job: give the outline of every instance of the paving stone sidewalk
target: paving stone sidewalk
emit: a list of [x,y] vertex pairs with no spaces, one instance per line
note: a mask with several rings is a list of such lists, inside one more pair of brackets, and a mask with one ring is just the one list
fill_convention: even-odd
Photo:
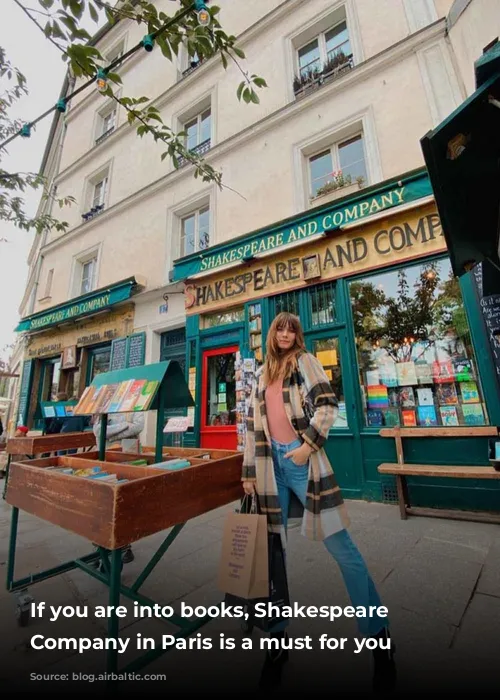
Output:
[[[347,505],[352,521],[351,534],[366,560],[391,618],[392,634],[397,646],[398,690],[403,693],[436,691],[487,692],[500,689],[498,654],[500,634],[500,526],[420,517],[401,522],[397,506],[348,500]],[[0,687],[39,689],[48,687],[29,680],[31,674],[97,674],[105,671],[105,653],[93,651],[80,654],[64,650],[32,651],[30,641],[35,633],[50,637],[106,637],[106,620],[93,619],[31,620],[27,627],[19,626],[16,619],[16,596],[6,591],[4,582],[0,591]],[[210,637],[218,648],[221,633],[236,640],[236,650],[172,650],[137,673],[158,675],[159,689],[195,691],[211,689],[220,693],[255,692],[264,653],[258,648],[262,632],[252,631],[253,651],[240,650],[244,634],[237,619],[215,619],[201,630],[202,637]],[[367,650],[354,655],[352,639],[358,635],[354,619],[343,618],[330,624],[321,619],[293,619],[289,635],[295,638],[312,636],[315,651],[292,651],[283,676],[282,693],[301,689],[352,692],[370,692],[371,654]],[[179,607],[181,601],[204,606],[221,601],[216,582],[224,520],[235,504],[211,512],[188,523],[140,591],[158,602]],[[289,534],[289,573],[292,599],[302,605],[350,605],[338,567],[321,544],[306,541],[295,528]],[[16,577],[28,575],[89,552],[89,544],[81,538],[21,512],[16,560]],[[108,591],[100,582],[77,570],[31,586],[30,593],[36,601],[52,605],[87,606],[106,605]],[[120,622],[121,632],[134,646],[139,634],[157,639],[176,630],[164,620],[133,618],[131,602],[121,599],[131,613]],[[123,582],[130,586],[167,534],[161,532],[134,545],[135,561],[124,566]],[[0,500],[0,572],[5,583],[11,510],[4,500]],[[350,645],[343,651],[317,651],[317,640],[323,632],[335,638],[347,637]],[[130,648],[119,659],[120,667],[143,653]],[[67,692],[76,686],[63,683],[49,685],[51,691]],[[129,680],[126,688],[136,687],[135,681]]]

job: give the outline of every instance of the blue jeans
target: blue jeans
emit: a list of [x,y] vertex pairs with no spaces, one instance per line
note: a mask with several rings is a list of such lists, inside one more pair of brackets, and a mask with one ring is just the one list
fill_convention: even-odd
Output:
[[[359,632],[362,636],[370,637],[375,635],[388,625],[388,618],[376,616],[368,617],[369,611],[369,606],[381,606],[381,602],[376,588],[362,556],[346,529],[325,538],[324,544],[329,552],[338,564],[342,574],[352,606],[361,606],[367,608],[367,617],[356,618]],[[290,458],[285,458],[286,453],[298,447],[302,444],[299,440],[286,444],[272,440],[272,455],[276,482],[284,526],[287,527],[287,518],[291,491],[295,494],[305,506],[308,480],[308,465],[296,466]],[[288,621],[281,621],[275,630],[283,629]]]

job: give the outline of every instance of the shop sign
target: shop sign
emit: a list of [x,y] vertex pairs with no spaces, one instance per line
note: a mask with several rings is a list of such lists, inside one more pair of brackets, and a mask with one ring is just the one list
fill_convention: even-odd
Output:
[[118,283],[115,287],[102,292],[97,292],[93,294],[89,295],[77,302],[58,306],[44,313],[37,313],[29,317],[22,320],[16,329],[19,332],[24,331],[33,332],[66,322],[77,319],[82,316],[86,316],[97,313],[129,298],[131,294],[132,286],[132,282],[128,282],[122,283]]
[[391,209],[433,194],[429,179],[426,174],[371,195],[360,195],[353,201],[324,209],[318,213],[312,212],[280,226],[274,226],[270,229],[253,234],[239,240],[216,246],[212,249],[188,256],[174,264],[173,281],[186,280],[199,273],[212,270],[216,273],[219,268],[265,253],[287,246],[302,241],[306,242],[311,237],[327,231],[338,231],[345,226],[360,223],[366,218],[387,210],[389,216]]
[[201,280],[197,283],[190,283],[185,286],[185,303],[187,315],[226,307],[230,304],[238,303],[267,295],[298,288],[314,283],[322,282],[382,267],[424,255],[445,251],[446,245],[439,217],[433,205],[408,212],[405,218],[387,218],[385,227],[380,227],[381,221],[374,222],[352,232],[318,239],[313,243],[282,253],[263,266],[261,260],[248,265],[244,270],[220,273],[209,280]]
[[133,330],[134,307],[131,306],[108,314],[77,323],[70,328],[56,332],[50,331],[34,336],[28,336],[27,340],[26,355],[29,358],[47,357],[62,354],[65,349],[73,346],[82,347],[103,342],[110,342],[115,338],[127,335]]

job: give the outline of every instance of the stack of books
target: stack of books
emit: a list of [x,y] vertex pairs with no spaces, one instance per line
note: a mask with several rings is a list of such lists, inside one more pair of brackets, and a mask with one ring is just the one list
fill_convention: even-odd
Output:
[[151,468],[154,468],[168,470],[175,470],[182,469],[192,465],[187,459],[175,458],[177,459],[172,459],[150,465]]
[[98,466],[93,467],[78,469],[67,467],[47,467],[46,470],[87,479],[99,480],[108,483],[116,484],[125,482],[129,479],[121,479],[116,474],[107,472],[102,470],[102,467]]

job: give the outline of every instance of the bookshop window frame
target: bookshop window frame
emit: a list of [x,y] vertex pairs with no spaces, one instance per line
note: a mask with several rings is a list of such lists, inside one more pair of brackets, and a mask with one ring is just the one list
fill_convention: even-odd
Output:
[[[398,266],[370,271],[348,280],[348,301],[354,337],[355,367],[360,392],[362,429],[366,430],[400,426],[419,428],[488,426],[490,422],[466,306],[458,278],[454,277],[448,255],[418,259]],[[417,325],[411,319],[419,319]]]

